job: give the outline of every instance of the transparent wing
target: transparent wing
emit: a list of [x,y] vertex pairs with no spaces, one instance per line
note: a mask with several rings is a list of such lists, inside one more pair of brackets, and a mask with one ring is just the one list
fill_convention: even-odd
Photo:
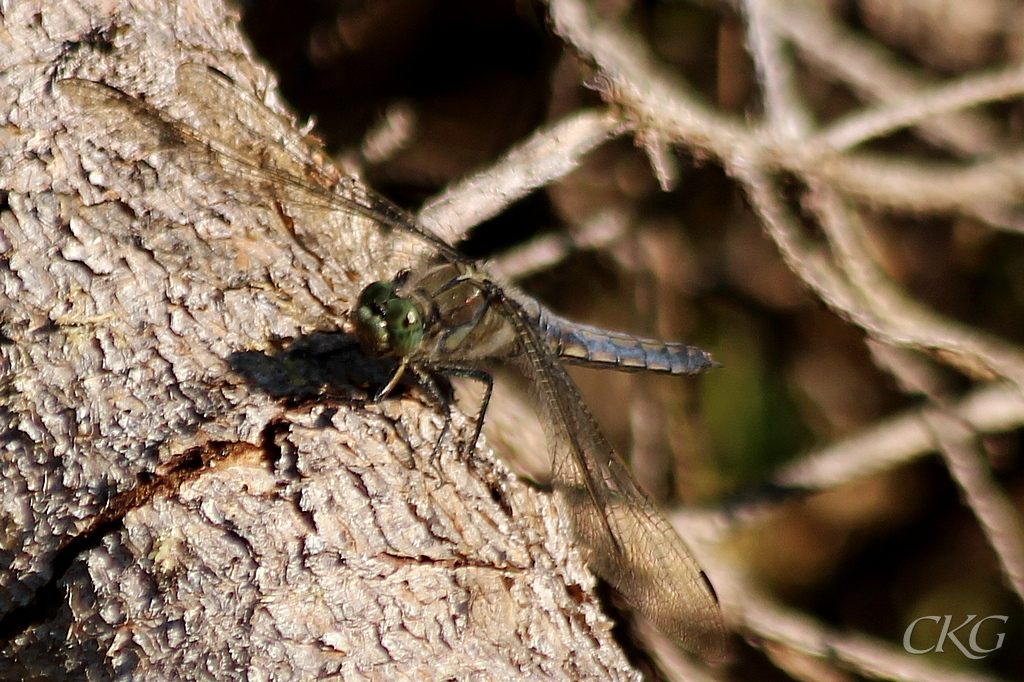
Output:
[[[439,252],[451,260],[470,262],[464,256],[437,236],[420,226],[411,215],[383,196],[363,185],[356,186],[350,179],[341,181],[349,191],[347,197],[323,190],[324,183],[334,187],[339,180],[337,174],[325,174],[322,155],[310,154],[311,144],[307,138],[299,134],[289,122],[285,122],[285,135],[277,137],[277,148],[286,154],[295,171],[275,174],[273,179],[299,195],[310,194],[309,200],[323,207],[357,212],[381,221],[388,227],[418,238],[423,246],[429,247],[432,255]],[[269,138],[259,131],[270,129],[272,120],[279,118],[262,101],[242,90],[225,75],[202,64],[187,63],[178,68],[177,77],[180,92],[202,120],[204,129],[213,131],[223,127],[225,107],[232,112],[229,124],[236,128],[248,128],[254,132],[253,139],[258,143]],[[250,162],[239,165],[244,173],[264,171]],[[320,181],[317,186],[299,179],[307,175]]]
[[517,302],[503,296],[503,305],[523,347],[516,361],[528,377],[535,391],[553,454],[553,484],[567,502],[577,537],[591,552],[589,563],[593,571],[606,580],[660,629],[706,659],[718,661],[728,657],[727,638],[718,603],[708,581],[680,537],[650,498],[644,493],[626,465],[606,441],[568,374],[545,344]]
[[[319,155],[311,152],[312,144],[258,99],[242,91],[224,75],[200,64],[185,64],[178,71],[179,90],[202,126],[200,131],[142,101],[106,84],[74,78],[59,81],[58,91],[97,120],[96,136],[102,138],[102,144],[130,158],[155,152],[166,153],[190,171],[234,178],[253,192],[244,199],[266,205],[271,200],[309,211],[299,229],[314,232],[317,218],[336,211],[364,216],[374,222],[383,234],[360,239],[353,233],[352,252],[373,253],[373,267],[388,276],[434,252],[453,260],[465,260],[457,251],[418,225],[405,211],[351,179],[340,178]],[[411,239],[401,244],[402,236]]]

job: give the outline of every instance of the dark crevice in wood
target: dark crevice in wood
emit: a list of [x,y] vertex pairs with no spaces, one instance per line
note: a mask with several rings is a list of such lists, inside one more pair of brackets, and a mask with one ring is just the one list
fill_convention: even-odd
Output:
[[[292,447],[287,452],[278,441],[278,437],[286,433],[290,427],[287,422],[272,420],[265,427],[261,435],[261,447],[267,460],[275,474],[291,481],[298,481],[304,477],[298,466],[298,461]],[[318,534],[318,529],[314,512],[302,505],[302,492],[300,486],[290,486],[290,491],[285,483],[281,486],[286,488],[285,496],[312,534]],[[334,412],[334,408],[328,408],[328,412]]]
[[104,538],[122,528],[123,519],[131,511],[150,503],[156,496],[173,494],[185,483],[194,479],[209,466],[234,454],[239,446],[248,449],[251,445],[231,443],[213,442],[181,452],[168,464],[163,475],[142,474],[137,486],[114,496],[106,507],[95,516],[85,530],[64,542],[55,554],[51,563],[52,573],[48,581],[39,587],[27,603],[11,610],[0,619],[0,642],[7,642],[36,625],[42,624],[56,615],[62,602],[60,583],[77,558],[100,544]]
[[511,519],[514,515],[512,505],[505,497],[504,493],[497,481],[486,479],[487,487],[488,491],[493,502],[501,509],[503,513]]
[[[408,565],[429,566],[446,570],[474,569],[492,571],[496,571],[502,574],[510,572],[521,572],[523,567],[511,565],[503,566],[475,560],[463,555],[454,556],[448,559],[425,556],[414,557],[384,552],[377,556],[384,557],[400,565]],[[514,581],[509,580],[508,585],[509,589],[513,587]]]

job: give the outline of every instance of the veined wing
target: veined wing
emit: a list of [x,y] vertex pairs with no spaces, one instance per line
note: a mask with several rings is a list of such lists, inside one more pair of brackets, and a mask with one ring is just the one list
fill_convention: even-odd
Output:
[[[466,260],[463,256],[436,236],[418,226],[409,214],[362,185],[326,172],[323,165],[307,152],[309,143],[296,134],[274,142],[263,140],[254,150],[243,151],[222,140],[229,126],[276,116],[258,99],[242,91],[226,77],[200,64],[185,64],[177,70],[179,89],[207,130],[200,131],[141,100],[105,84],[76,78],[64,79],[57,84],[58,91],[85,111],[101,120],[103,135],[114,148],[134,148],[136,155],[163,151],[192,166],[241,180],[245,186],[254,189],[254,199],[281,198],[289,203],[319,210],[336,211],[365,216],[393,234],[386,235],[393,243],[396,232],[412,237],[430,253],[438,253],[451,260]],[[249,133],[249,139],[258,139],[259,129]],[[234,112],[229,120],[223,112]]]
[[[226,103],[233,113],[233,119],[242,124],[276,116],[263,102],[240,88],[225,75],[204,65],[187,62],[178,68],[177,78],[181,94],[191,105],[194,112],[202,118],[205,127],[213,128],[224,125],[222,113]],[[351,177],[342,181],[349,189],[353,196],[342,196],[302,181],[295,173],[285,173],[278,179],[285,185],[300,193],[312,191],[316,203],[323,207],[357,212],[379,221],[387,226],[417,237],[434,253],[439,253],[449,260],[469,262],[467,258],[436,235],[420,226],[412,216],[382,195],[361,183],[357,188]],[[287,129],[290,134],[279,141],[281,148],[287,151],[293,162],[302,164],[303,176],[307,173],[330,180],[321,170],[322,162],[309,154],[310,143],[289,125]],[[267,126],[256,125],[258,140],[258,130]],[[324,203],[329,197],[330,203]]]
[[728,658],[726,632],[716,598],[704,574],[666,518],[640,487],[627,467],[602,434],[570,377],[543,340],[519,303],[495,291],[517,333],[521,351],[516,360],[534,387],[553,457],[553,484],[568,504],[575,533],[590,552],[589,565],[664,632],[710,661]]

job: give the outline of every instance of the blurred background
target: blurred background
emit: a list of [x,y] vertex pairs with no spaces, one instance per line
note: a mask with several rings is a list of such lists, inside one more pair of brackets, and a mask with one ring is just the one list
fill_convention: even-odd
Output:
[[[925,402],[917,392],[904,390],[873,353],[864,331],[835,314],[789,270],[738,186],[714,159],[682,147],[674,150],[679,172],[671,191],[663,191],[643,150],[625,135],[590,154],[580,169],[476,228],[462,248],[474,256],[502,262],[543,239],[564,246],[564,258],[517,280],[521,287],[571,319],[702,346],[724,366],[696,379],[573,371],[590,405],[647,490],[668,506],[717,508],[760,496],[779,468],[821,447],[840,442]],[[457,179],[486,167],[538,127],[585,108],[606,106],[588,85],[596,70],[551,32],[544,4],[523,0],[255,0],[238,5],[255,50],[277,71],[283,92],[300,116],[312,116],[329,152],[361,162],[370,185],[410,210]],[[995,554],[940,456],[933,453],[823,491],[778,500],[772,513],[737,534],[729,550],[767,593],[827,625],[872,635],[900,647],[906,626],[921,616],[952,614],[954,627],[970,614],[1007,614],[1005,646],[981,660],[970,660],[953,646],[925,655],[938,665],[1011,679],[1024,679],[1024,615],[1019,598],[1008,589]],[[871,218],[870,243],[884,271],[922,305],[1014,344],[1024,344],[1024,240],[1012,214],[1001,228],[952,211],[898,211],[864,205]],[[937,82],[1019,62],[1024,55],[1024,2],[1010,0],[820,0],[808,3],[883,60]],[[716,110],[752,122],[762,113],[761,91],[746,46],[746,21],[733,2],[597,0],[593,12],[634,32],[660,63]],[[820,125],[864,106],[863,94],[812,61],[794,53],[800,96]],[[980,436],[981,449],[999,488],[1018,511],[1024,503],[1020,429]],[[740,647],[735,679],[859,679],[857,672],[800,673],[756,648]],[[913,132],[902,131],[868,144],[869,151],[920,161],[960,162],[964,157]],[[514,388],[492,402],[489,438],[508,459],[526,453],[520,469],[538,480],[544,475],[517,434],[502,433],[502,409],[514,411]],[[1018,99],[984,107],[1000,151],[1020,147],[1024,110]],[[980,384],[979,379],[936,362],[931,368],[944,396],[952,401]],[[381,138],[383,125],[401,140],[383,151],[364,141]]]

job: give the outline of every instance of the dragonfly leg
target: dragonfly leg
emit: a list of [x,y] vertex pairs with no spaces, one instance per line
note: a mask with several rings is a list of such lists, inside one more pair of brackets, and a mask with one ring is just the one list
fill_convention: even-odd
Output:
[[451,420],[451,411],[449,401],[445,397],[438,385],[434,375],[451,376],[475,380],[484,384],[485,390],[480,409],[474,421],[474,430],[466,452],[468,456],[472,456],[482,430],[483,421],[493,392],[493,378],[488,372],[474,368],[462,366],[432,365],[425,368],[414,365],[409,366],[432,400],[441,406],[445,415],[444,427],[434,449],[434,456],[438,452],[440,445],[450,428]]
[[477,442],[481,433],[484,419],[493,391],[493,378],[491,374],[479,369],[467,367],[446,367],[442,369],[449,375],[479,381],[485,385],[485,392],[475,422],[474,430],[468,449],[468,455],[471,456],[475,451]]
[[444,421],[442,429],[435,443],[432,454],[432,458],[437,457],[441,444],[451,427],[451,411],[450,402],[445,396],[432,373],[414,365],[409,365],[410,370],[427,393],[432,401],[442,409],[444,414]]
[[409,366],[409,361],[407,357],[402,357],[392,376],[386,384],[380,388],[371,400],[372,403],[379,403],[389,395],[403,375],[405,371]]

